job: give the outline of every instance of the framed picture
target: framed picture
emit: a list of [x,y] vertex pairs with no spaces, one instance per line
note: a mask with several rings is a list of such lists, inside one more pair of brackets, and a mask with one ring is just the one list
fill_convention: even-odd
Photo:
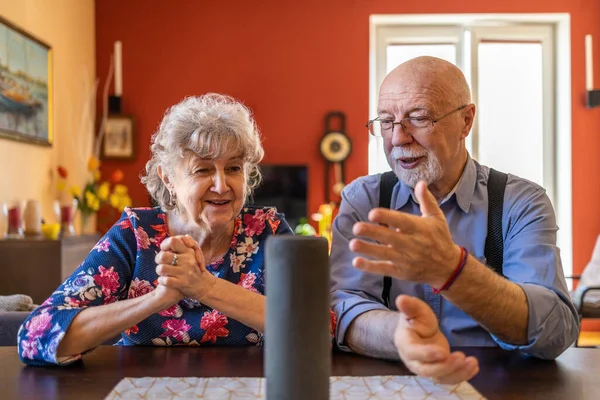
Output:
[[52,50],[49,45],[0,17],[0,137],[50,146],[53,140],[52,107]]
[[107,118],[102,146],[102,158],[107,159],[133,159],[135,155],[134,152],[134,120],[132,116],[126,115],[109,115]]

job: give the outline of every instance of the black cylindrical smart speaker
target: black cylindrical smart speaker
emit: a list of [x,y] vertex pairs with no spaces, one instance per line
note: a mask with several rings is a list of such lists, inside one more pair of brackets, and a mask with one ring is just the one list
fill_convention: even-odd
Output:
[[265,266],[266,270],[266,299],[265,360],[266,392],[267,400],[327,400],[329,396],[329,381],[331,366],[331,348],[329,302],[329,265],[328,242],[323,237],[281,235],[268,238],[266,244]]

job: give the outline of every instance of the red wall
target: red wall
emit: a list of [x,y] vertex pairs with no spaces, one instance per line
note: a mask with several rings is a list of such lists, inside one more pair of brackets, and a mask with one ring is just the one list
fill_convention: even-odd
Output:
[[97,74],[104,80],[114,40],[123,41],[123,111],[134,115],[137,120],[137,160],[132,163],[105,162],[103,168],[106,173],[118,167],[124,171],[136,205],[147,204],[147,197],[138,177],[148,157],[149,140],[166,108],[187,96],[211,91],[227,93],[241,99],[253,109],[264,136],[267,163],[304,163],[310,165],[309,211],[313,213],[324,200],[323,187],[324,164],[318,152],[318,142],[323,132],[323,115],[330,110],[343,110],[347,116],[347,132],[353,140],[353,152],[347,163],[347,172],[350,179],[367,173],[367,133],[363,125],[368,118],[369,14],[432,13],[535,13],[567,12],[571,14],[572,58],[572,112],[574,268],[580,272],[589,259],[596,237],[600,232],[600,184],[600,108],[589,110],[584,107],[584,34],[594,34],[595,76],[600,78],[600,0],[514,0],[494,1],[464,0],[455,2],[434,0],[411,2],[384,0],[358,0],[252,1],[242,0],[216,1],[102,0],[96,2]]

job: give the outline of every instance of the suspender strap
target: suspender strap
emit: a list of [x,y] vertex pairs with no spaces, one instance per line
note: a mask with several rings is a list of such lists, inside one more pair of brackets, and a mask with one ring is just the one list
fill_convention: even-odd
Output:
[[[379,207],[386,208],[390,208],[393,189],[396,184],[398,180],[397,177],[393,171],[384,172],[380,177],[379,203]],[[392,280],[390,276],[385,276],[383,280],[383,284],[382,299],[385,306],[389,308],[390,304],[389,303],[390,293]]]
[[[499,275],[503,275],[503,236],[502,227],[504,195],[508,175],[490,168],[488,183],[488,233],[486,239],[484,253],[489,267]],[[389,171],[380,175],[379,207],[390,208],[393,189],[398,180],[393,171]],[[392,279],[386,275],[383,280],[383,286],[382,297],[383,303],[386,307],[390,306],[389,302]]]
[[488,230],[485,245],[484,253],[489,267],[499,275],[503,275],[503,234],[502,230],[503,206],[505,189],[508,175],[490,168],[487,186],[488,192]]

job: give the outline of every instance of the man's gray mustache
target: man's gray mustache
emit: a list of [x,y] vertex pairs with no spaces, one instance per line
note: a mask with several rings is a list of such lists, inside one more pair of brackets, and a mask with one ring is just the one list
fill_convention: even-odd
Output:
[[392,159],[405,158],[415,158],[425,156],[428,154],[425,152],[415,152],[407,151],[397,147],[394,147],[390,153],[390,155]]

